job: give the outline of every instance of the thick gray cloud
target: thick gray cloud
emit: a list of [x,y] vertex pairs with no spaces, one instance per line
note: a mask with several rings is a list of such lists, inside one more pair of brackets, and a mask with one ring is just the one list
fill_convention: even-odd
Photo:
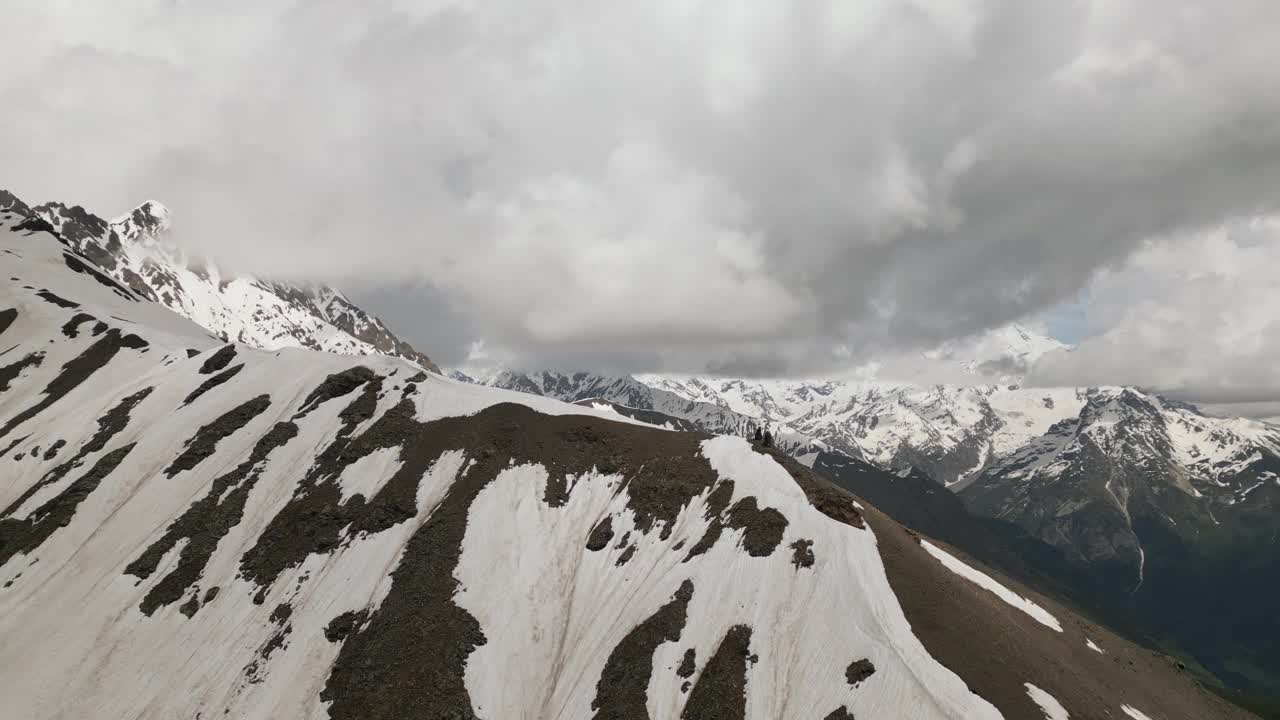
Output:
[[1175,235],[1150,241],[1118,267],[1105,270],[1091,283],[1088,321],[1095,333],[1071,352],[1047,355],[1036,364],[1028,381],[1052,385],[1122,384],[1143,386],[1225,412],[1233,405],[1238,413],[1265,416],[1280,415],[1280,279],[1280,215],[1236,221],[1210,231]]
[[[530,0],[497,4],[445,0],[190,2],[126,0],[64,4],[18,0],[0,31],[0,165],[18,194],[123,209],[148,196],[170,204],[182,239],[252,271],[330,279],[399,317],[398,303],[429,298],[406,333],[430,353],[459,358],[479,338],[494,355],[533,363],[585,358],[631,369],[767,368],[771,372],[806,372],[934,344],[1036,313],[1081,289],[1099,268],[1120,266],[1147,240],[1275,210],[1280,181],[1280,63],[1276,62],[1280,6],[1273,1],[1085,0],[787,0],[686,2]],[[386,287],[430,287],[398,297]]]

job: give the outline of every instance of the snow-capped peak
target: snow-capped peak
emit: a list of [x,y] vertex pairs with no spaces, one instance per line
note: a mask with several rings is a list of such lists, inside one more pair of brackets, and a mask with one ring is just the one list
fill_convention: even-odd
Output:
[[984,376],[1003,384],[1020,382],[1021,378],[1041,357],[1052,352],[1068,350],[1069,346],[1056,339],[1035,331],[1020,323],[1012,323],[959,340],[948,342],[922,354],[927,360],[955,363],[967,373]]
[[118,230],[124,239],[137,239],[148,235],[154,237],[170,229],[171,214],[169,209],[158,201],[148,200],[140,204],[130,212],[112,219],[110,223],[113,228]]
[[169,232],[173,222],[169,208],[151,199],[109,222],[81,207],[54,202],[30,208],[6,193],[4,203],[43,222],[67,245],[138,296],[159,303],[201,325],[216,336],[265,349],[302,347],[349,355],[385,354],[409,359],[427,369],[439,372],[429,358],[393,334],[381,321],[358,308],[337,290],[320,285],[303,285],[259,279],[247,274],[229,272],[212,260],[194,256],[172,241]]

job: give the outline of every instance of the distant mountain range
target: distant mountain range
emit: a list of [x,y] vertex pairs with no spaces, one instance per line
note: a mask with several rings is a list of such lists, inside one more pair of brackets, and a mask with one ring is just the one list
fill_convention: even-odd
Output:
[[[678,418],[710,432],[738,432],[754,425],[768,426],[783,440],[781,445],[807,465],[836,480],[850,462],[864,462],[900,475],[896,488],[852,479],[850,487],[926,534],[945,537],[956,529],[956,512],[972,516],[983,529],[948,538],[973,554],[1017,572],[1017,554],[1037,559],[1028,570],[1116,622],[1189,656],[1234,686],[1280,697],[1280,657],[1268,649],[1280,643],[1280,623],[1265,600],[1280,591],[1280,427],[1249,419],[1207,417],[1194,407],[1133,388],[1022,388],[1012,376],[1004,384],[923,386],[882,382],[760,380],[679,376],[611,377],[582,372],[505,372],[486,378],[486,384],[581,403],[601,401]],[[1011,353],[1023,359],[1053,345],[1019,327],[1007,332],[1032,350]],[[926,497],[928,485],[949,489],[959,503]],[[985,362],[955,360],[970,368]]]
[[[732,436],[763,421],[632,382],[605,384],[582,377],[506,378],[543,394],[609,392],[652,408],[583,397],[578,404],[452,380],[423,370],[420,359],[367,350],[332,332],[295,334],[274,314],[275,286],[253,280],[261,310],[211,331],[172,311],[210,288],[166,264],[136,260],[123,221],[85,241],[71,221],[12,202],[0,209],[0,253],[5,271],[0,307],[0,661],[4,718],[498,718],[820,718],[1248,718],[1252,715],[1207,692],[1175,661],[1147,650],[939,538],[910,531],[846,489],[859,482],[907,510],[955,496],[917,473],[896,474],[783,429],[783,448],[837,480],[835,485],[780,450]],[[725,435],[678,431],[718,423]],[[330,341],[346,355],[307,348]],[[963,510],[940,513],[963,525]],[[223,332],[256,342],[224,342]]]

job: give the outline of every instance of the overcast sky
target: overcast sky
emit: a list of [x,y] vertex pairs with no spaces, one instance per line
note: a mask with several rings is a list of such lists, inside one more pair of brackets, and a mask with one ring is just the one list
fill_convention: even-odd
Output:
[[1035,382],[1136,383],[1213,401],[1280,399],[1276,221],[1280,173],[1280,4],[1273,0],[723,0],[375,1],[10,0],[0,27],[0,160],[4,184],[28,200],[64,199],[110,215],[152,197],[172,207],[176,237],[238,268],[284,277],[327,279],[351,291],[444,365],[463,363],[472,352],[511,363],[779,374],[826,372],[928,346],[1022,319],[1083,341],[1079,352],[1048,359],[1032,373]]

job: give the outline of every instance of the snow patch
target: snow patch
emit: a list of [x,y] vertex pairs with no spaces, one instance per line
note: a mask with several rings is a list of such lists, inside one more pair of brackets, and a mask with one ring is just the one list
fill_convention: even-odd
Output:
[[1069,720],[1069,715],[1065,708],[1049,693],[1030,683],[1024,683],[1028,694],[1044,713],[1046,720]]
[[1134,720],[1153,720],[1150,717],[1129,705],[1122,705],[1121,710],[1128,716]]
[[1266,478],[1263,478],[1241,491],[1240,490],[1239,499],[1243,500],[1248,497],[1251,493],[1266,482]]
[[1058,632],[1062,632],[1061,624],[1052,614],[1030,600],[1016,594],[991,577],[969,566],[945,551],[922,539],[921,544],[924,549],[949,569],[968,580],[992,592],[1010,605],[1022,611],[1040,623]]
[[801,464],[811,469],[819,454],[818,450],[812,452],[799,454],[794,457]]
[[1096,652],[1100,654],[1105,654],[1105,651],[1093,641],[1090,639],[1086,638],[1086,646],[1091,650]]
[[378,449],[360,458],[342,470],[338,483],[343,503],[358,494],[367,499],[372,498],[403,464],[400,458],[401,447]]
[[[1144,582],[1145,578],[1145,550],[1140,544],[1138,548],[1140,555],[1140,562],[1138,570],[1138,583],[1129,594],[1134,594],[1140,589]],[[1135,533],[1135,540],[1137,537]]]

